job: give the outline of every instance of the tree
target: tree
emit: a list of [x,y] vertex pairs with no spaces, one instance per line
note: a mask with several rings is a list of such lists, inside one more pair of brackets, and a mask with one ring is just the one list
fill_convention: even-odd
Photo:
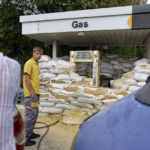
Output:
[[119,6],[139,4],[139,0],[64,0],[66,1],[58,0],[35,0],[34,2],[38,9],[41,13],[58,12],[74,10],[78,10],[89,9],[105,7]]
[[28,5],[27,1],[19,0],[14,1],[8,0],[2,0],[2,2],[0,6],[0,46],[0,50],[6,55],[12,58],[14,58],[18,60],[21,64],[29,58],[32,54],[32,50],[33,46],[38,45],[44,47],[44,44],[40,42],[29,38],[22,35],[21,32],[21,25],[19,22],[19,18],[21,15],[28,14],[33,14],[34,12],[33,5],[28,6]]

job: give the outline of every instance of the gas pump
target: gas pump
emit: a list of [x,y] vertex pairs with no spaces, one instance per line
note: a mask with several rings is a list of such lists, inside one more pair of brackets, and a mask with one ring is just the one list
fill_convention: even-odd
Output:
[[92,85],[94,86],[92,87],[99,87],[99,80],[100,68],[99,63],[100,65],[100,52],[97,50],[93,50],[95,51],[70,51],[70,62],[72,62],[76,64],[77,67],[77,63],[84,63],[86,62],[94,64],[92,66],[92,78],[85,78],[85,81]]

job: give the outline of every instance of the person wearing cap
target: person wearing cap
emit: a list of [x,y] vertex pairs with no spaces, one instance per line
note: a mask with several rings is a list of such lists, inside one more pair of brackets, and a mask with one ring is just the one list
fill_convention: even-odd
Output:
[[40,70],[39,66],[38,61],[41,57],[43,52],[43,50],[41,47],[37,46],[33,48],[33,57],[26,62],[24,66],[23,86],[24,90],[24,104],[26,112],[24,120],[26,132],[26,141],[25,145],[27,146],[31,146],[36,144],[36,142],[32,140],[32,139],[40,137],[40,135],[33,132],[34,127],[37,120],[38,114],[39,112],[38,105],[40,97],[39,88],[39,80]]

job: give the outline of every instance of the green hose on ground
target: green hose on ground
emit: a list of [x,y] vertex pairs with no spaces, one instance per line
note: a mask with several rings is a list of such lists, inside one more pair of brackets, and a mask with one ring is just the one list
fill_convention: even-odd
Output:
[[44,134],[41,138],[39,142],[38,143],[37,150],[40,150],[40,146],[43,139],[46,135],[48,133],[49,129],[50,126],[54,125],[60,121],[59,120],[55,121],[55,122],[51,124],[47,124],[43,122],[35,122],[39,124],[44,124],[46,126],[38,127],[33,128],[36,129],[40,129],[47,128],[46,132]]

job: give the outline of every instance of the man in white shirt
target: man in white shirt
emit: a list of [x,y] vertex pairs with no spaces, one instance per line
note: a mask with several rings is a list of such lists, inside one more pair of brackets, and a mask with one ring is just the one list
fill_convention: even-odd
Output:
[[20,67],[19,63],[14,60],[7,57],[0,53],[0,150],[16,150],[16,146],[14,138],[14,127],[13,112],[16,102],[20,84]]

